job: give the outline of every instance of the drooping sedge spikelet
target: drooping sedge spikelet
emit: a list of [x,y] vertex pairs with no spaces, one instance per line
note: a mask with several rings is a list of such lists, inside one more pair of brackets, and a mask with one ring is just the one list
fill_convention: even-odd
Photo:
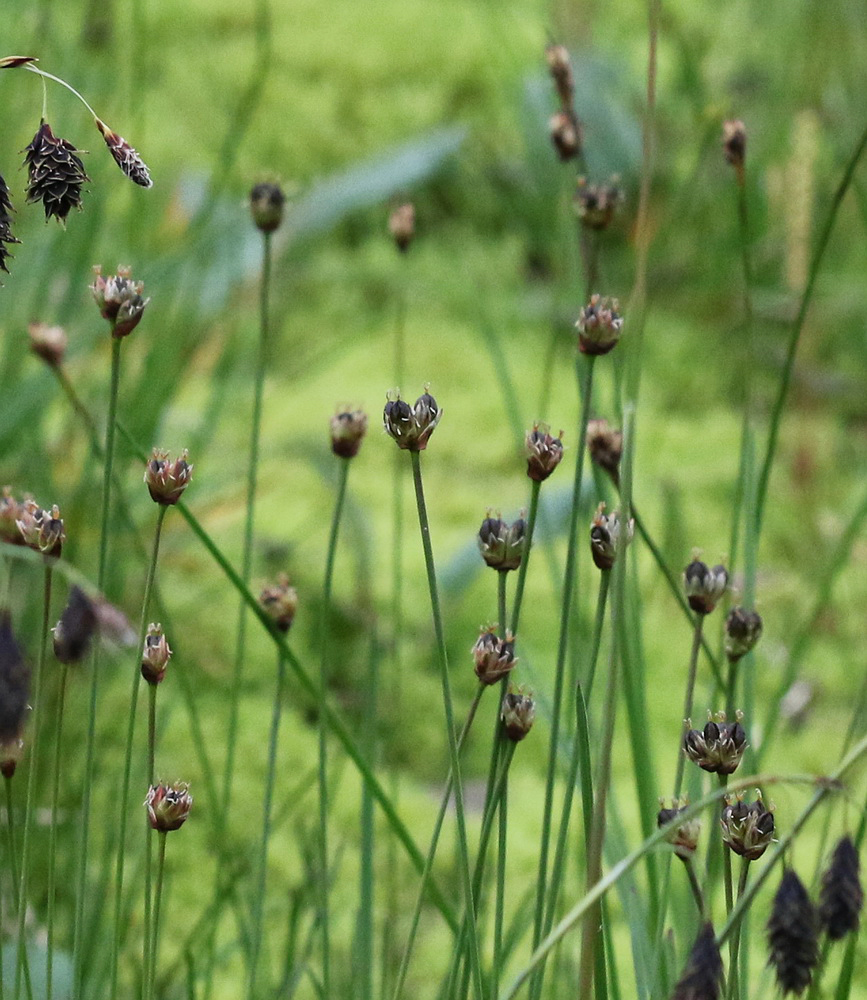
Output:
[[49,125],[43,121],[33,139],[26,149],[25,164],[28,169],[29,179],[26,195],[27,203],[43,202],[46,218],[55,217],[63,224],[72,208],[81,208],[81,191],[84,183],[90,180],[75,147],[67,141],[54,135]]
[[123,138],[116,133],[97,117],[95,124],[103,137],[112,156],[124,174],[137,184],[145,188],[150,188],[153,184],[148,168],[134,148]]
[[863,902],[863,890],[860,882],[859,871],[860,866],[858,852],[848,834],[840,840],[835,849],[829,866],[823,876],[820,898],[820,919],[831,941],[841,940],[845,935],[858,930]]
[[18,739],[23,728],[28,708],[30,674],[22,653],[12,630],[9,612],[3,609],[0,613],[0,742],[4,743]]
[[688,958],[685,969],[672,994],[672,1000],[719,1000],[723,975],[723,967],[712,924],[707,921],[701,928]]
[[801,880],[792,869],[786,869],[773,902],[771,916],[768,922],[769,964],[775,969],[777,981],[783,993],[801,994],[810,984],[819,957],[818,944],[818,923],[816,911]]
[[9,195],[9,189],[4,179],[0,175],[0,269],[9,273],[6,261],[11,255],[8,250],[6,244],[21,243],[11,232],[11,216],[13,209]]

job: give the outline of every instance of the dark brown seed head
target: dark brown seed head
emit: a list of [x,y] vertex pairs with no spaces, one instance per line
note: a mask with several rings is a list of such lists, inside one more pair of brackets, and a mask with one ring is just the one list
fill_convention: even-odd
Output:
[[481,683],[487,685],[494,684],[508,674],[514,667],[517,661],[514,655],[514,636],[507,631],[505,639],[499,639],[492,627],[487,627],[482,630],[472,650],[476,675]]
[[746,142],[747,137],[744,123],[738,119],[723,122],[723,150],[726,161],[735,168],[739,183],[743,183],[743,174],[745,162]]
[[68,337],[63,327],[57,326],[52,326],[42,323],[30,323],[28,329],[30,340],[31,351],[46,362],[51,367],[60,367],[64,359],[68,343]]
[[12,256],[7,249],[7,244],[20,244],[20,240],[14,237],[11,231],[11,217],[14,210],[11,203],[8,186],[2,176],[0,176],[0,269],[9,273],[6,261]]
[[722,838],[727,847],[735,853],[751,861],[756,860],[763,855],[773,840],[775,825],[773,812],[766,808],[760,796],[749,805],[742,800],[727,801],[721,816]]
[[713,928],[710,922],[706,922],[701,928],[688,958],[685,969],[672,994],[672,1000],[719,1000],[723,975],[723,967]]
[[177,459],[172,462],[167,451],[154,449],[145,469],[144,481],[154,502],[164,506],[176,505],[190,482],[194,466],[187,462],[188,454],[186,448]]
[[[701,822],[698,816],[680,823],[669,833],[667,838],[674,848],[675,853],[682,861],[689,861],[697,849],[701,828]],[[657,816],[657,827],[661,829],[673,821],[686,811],[687,805],[680,802],[674,801],[671,808],[662,807]]]
[[762,634],[763,622],[758,613],[739,607],[734,607],[726,618],[725,627],[725,651],[730,662],[736,662],[755,646]]
[[345,407],[339,409],[330,422],[331,449],[334,454],[340,457],[349,459],[355,457],[358,453],[367,430],[368,420],[366,413],[359,409]]
[[860,921],[860,914],[863,904],[863,892],[859,873],[860,865],[858,852],[851,838],[847,835],[839,841],[834,851],[830,865],[823,876],[820,898],[820,915],[822,923],[832,941],[840,940],[848,933],[857,931]]
[[97,118],[95,124],[103,137],[112,156],[124,174],[136,184],[145,188],[151,188],[153,183],[147,167],[137,152],[127,141],[112,130],[104,123]]
[[102,316],[111,324],[112,336],[119,339],[130,334],[140,322],[144,311],[150,300],[142,298],[143,282],[131,280],[131,270],[127,267],[118,266],[116,274],[103,278],[101,266],[97,265],[93,267],[94,283],[89,287]]
[[12,630],[9,612],[3,609],[0,613],[0,744],[17,739],[23,729],[28,707],[30,683],[30,673]]
[[591,184],[583,176],[578,179],[574,203],[577,216],[585,227],[598,231],[606,229],[612,221],[618,207],[624,200],[624,195],[617,176],[613,176],[607,183]]
[[745,732],[739,721],[727,722],[724,713],[719,713],[715,719],[709,719],[703,730],[691,729],[685,734],[683,744],[686,755],[701,768],[711,773],[730,774],[737,770],[747,745]]
[[555,113],[551,118],[549,124],[549,132],[552,143],[561,161],[566,162],[581,155],[583,140],[582,126],[572,111],[562,110]]
[[280,574],[275,584],[267,586],[262,590],[259,601],[260,605],[274,623],[275,627],[282,632],[287,632],[293,623],[298,603],[297,591],[290,585],[288,577],[284,574]]
[[525,441],[525,451],[527,459],[527,474],[533,481],[542,482],[550,476],[562,460],[563,455],[562,430],[559,437],[552,437],[549,426],[536,422],[532,430],[528,432]]
[[721,564],[710,568],[699,559],[695,559],[684,569],[683,578],[685,595],[692,610],[700,614],[710,614],[724,594],[728,585],[728,573]]
[[261,232],[268,233],[276,231],[282,222],[286,198],[284,193],[280,186],[274,183],[262,182],[252,188],[250,194],[250,209],[254,223]]
[[66,664],[76,663],[83,659],[90,647],[92,640],[98,629],[98,613],[95,604],[79,587],[73,586],[70,592],[67,604],[58,623],[53,630],[54,636],[53,642],[55,655],[59,662]]
[[786,869],[773,902],[771,916],[767,924],[769,951],[769,964],[775,969],[777,982],[783,993],[801,994],[810,984],[819,956],[817,937],[818,921],[816,911],[801,880],[792,869]]
[[169,785],[165,784],[151,785],[145,802],[151,827],[159,832],[164,833],[179,829],[188,818],[193,801],[188,784],[180,781]]
[[581,352],[590,355],[603,355],[612,350],[620,339],[624,321],[620,315],[618,300],[611,298],[605,298],[593,293],[588,304],[583,308],[575,325],[578,330],[579,348]]
[[510,689],[503,699],[501,714],[501,718],[507,737],[514,742],[519,742],[525,738],[532,727],[535,717],[535,702],[531,694],[525,693],[520,689],[514,690]]
[[56,137],[47,123],[43,122],[25,152],[25,162],[29,178],[26,196],[27,203],[42,202],[47,220],[54,216],[62,225],[73,208],[81,209],[81,193],[84,183],[90,180],[75,147],[66,140]]
[[402,252],[406,252],[415,236],[415,209],[413,203],[407,201],[397,206],[392,212],[389,218],[389,230],[398,249]]
[[615,485],[619,484],[619,468],[623,447],[623,435],[621,431],[610,426],[606,420],[602,419],[588,421],[586,437],[588,449],[592,461],[610,475]]
[[569,53],[566,47],[562,44],[552,43],[546,47],[545,53],[550,73],[561,104],[565,108],[571,108],[574,96],[574,80]]

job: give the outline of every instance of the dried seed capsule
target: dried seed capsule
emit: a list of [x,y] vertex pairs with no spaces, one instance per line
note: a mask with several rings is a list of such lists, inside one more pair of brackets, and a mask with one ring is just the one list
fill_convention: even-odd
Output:
[[700,614],[708,614],[712,612],[718,602],[724,594],[728,585],[728,574],[725,568],[721,565],[710,568],[698,559],[694,559],[684,570],[683,578],[685,594],[691,609]]
[[583,309],[575,325],[578,329],[579,347],[581,352],[590,355],[604,355],[615,347],[620,338],[624,322],[618,311],[619,305],[616,299],[602,297],[595,293]]
[[0,772],[5,778],[9,778],[13,777],[18,764],[23,757],[25,745],[23,739],[14,736],[11,740],[0,741]]
[[11,230],[11,216],[14,211],[10,200],[8,187],[4,179],[0,175],[0,269],[9,273],[6,261],[12,256],[7,249],[7,244],[20,244],[20,240],[14,237]]
[[476,674],[481,683],[488,685],[494,684],[508,674],[514,667],[517,661],[514,655],[514,636],[507,631],[505,639],[499,639],[492,627],[482,629],[479,637],[472,649]]
[[745,162],[746,140],[746,132],[744,123],[738,119],[723,122],[723,150],[726,161],[735,168],[739,181],[743,183],[743,174]]
[[706,922],[701,928],[688,958],[685,969],[672,994],[672,1000],[716,1000],[720,997],[723,974],[723,966],[711,922]]
[[339,410],[331,419],[330,425],[331,443],[332,452],[342,458],[351,458],[357,455],[366,432],[368,423],[367,415],[360,409],[352,410],[346,408]]
[[286,199],[284,193],[278,184],[264,182],[255,185],[250,192],[250,209],[254,223],[261,232],[268,233],[276,231],[282,223]]
[[561,161],[566,162],[577,157],[581,154],[583,142],[583,131],[577,117],[569,110],[560,110],[553,115],[549,122],[549,132],[552,143]]
[[725,623],[725,649],[727,657],[730,662],[735,662],[754,648],[762,634],[763,624],[761,617],[754,611],[749,611],[739,607],[735,607],[730,611]]
[[41,508],[31,499],[24,502],[20,509],[20,516],[17,524],[25,545],[49,557],[56,558],[60,557],[65,536],[64,524],[57,505],[53,505],[50,511]]
[[574,96],[574,80],[570,57],[567,49],[564,45],[554,43],[547,46],[545,51],[546,59],[561,105],[565,108],[571,108]]
[[863,891],[859,875],[860,864],[858,852],[851,838],[847,835],[840,840],[835,848],[830,865],[823,875],[820,899],[820,919],[831,941],[841,940],[845,935],[858,930],[863,902]]
[[587,444],[591,460],[610,475],[616,486],[619,484],[619,468],[623,447],[623,435],[621,431],[611,427],[606,420],[598,419],[588,422],[586,437]]
[[585,177],[579,177],[574,201],[576,213],[583,226],[596,231],[602,231],[610,225],[617,209],[625,200],[623,191],[619,184],[619,178],[615,175],[606,183],[590,184]]
[[[673,845],[675,853],[681,860],[689,861],[697,849],[701,828],[701,821],[697,816],[678,824],[668,836],[669,842]],[[671,808],[661,808],[657,816],[657,828],[666,826],[686,811],[686,803],[682,801],[673,803]]]
[[773,813],[765,807],[760,796],[752,804],[747,804],[741,800],[727,801],[721,816],[722,838],[724,843],[735,853],[751,861],[756,860],[763,855],[773,840],[775,826]]
[[801,994],[811,983],[813,971],[818,963],[819,956],[817,929],[818,923],[816,911],[801,880],[792,869],[786,869],[773,902],[771,915],[767,925],[769,950],[769,963],[775,970],[777,982],[783,993]]
[[68,602],[53,632],[53,644],[55,655],[58,661],[65,664],[75,663],[84,658],[98,629],[99,618],[95,603],[77,586],[73,586],[70,591]]
[[500,571],[516,570],[520,566],[525,542],[526,526],[524,519],[520,517],[510,525],[497,516],[491,516],[491,511],[483,521],[477,537],[480,552],[486,564],[490,567]]
[[185,449],[176,460],[172,461],[166,451],[154,449],[145,469],[144,481],[154,502],[166,506],[177,504],[190,482],[194,467],[187,462],[188,453]]
[[527,434],[525,442],[525,450],[528,464],[527,473],[530,479],[537,482],[543,482],[549,477],[560,463],[563,456],[563,447],[561,439],[553,437],[550,433],[550,429],[546,424],[536,423]]
[[12,496],[10,487],[5,486],[0,494],[0,541],[18,545],[25,544],[17,523],[24,511],[23,505]]
[[113,131],[103,122],[97,118],[95,123],[102,136],[113,158],[125,175],[138,185],[147,188],[152,187],[153,183],[148,168],[134,148],[123,138]]
[[84,183],[90,180],[75,147],[67,141],[54,135],[49,125],[44,120],[25,152],[25,162],[29,178],[26,196],[27,203],[42,202],[46,218],[55,217],[63,224],[72,208],[81,208],[81,193]]
[[142,653],[141,672],[146,682],[154,686],[162,682],[165,676],[167,665],[172,653],[160,623],[151,623],[146,634]]
[[532,695],[525,693],[520,689],[510,689],[504,697],[501,712],[501,718],[507,737],[514,742],[519,742],[524,739],[532,727],[535,717],[535,702]]
[[51,367],[58,368],[62,365],[68,344],[68,337],[62,326],[51,326],[41,323],[30,323],[28,329],[31,345],[31,351],[46,362]]
[[[608,515],[604,514],[605,504],[601,502],[592,521],[590,532],[591,553],[595,565],[601,570],[611,570],[616,560],[620,538],[623,529],[619,511],[615,511]],[[625,530],[625,540],[623,544],[627,545],[631,542],[634,532],[634,522],[631,518]]]
[[426,392],[421,395],[411,407],[401,399],[397,391],[388,395],[383,414],[383,424],[386,431],[396,442],[401,449],[413,451],[424,450],[430,437],[440,420],[442,411],[433,396]]
[[177,830],[187,820],[193,801],[187,783],[176,782],[170,785],[161,784],[150,786],[145,803],[151,828],[163,833]]
[[138,324],[150,299],[144,299],[141,294],[144,288],[143,282],[131,280],[129,268],[119,266],[115,275],[103,278],[100,267],[96,265],[93,269],[95,277],[94,283],[89,286],[101,314],[112,325],[112,337],[121,338],[132,332]]

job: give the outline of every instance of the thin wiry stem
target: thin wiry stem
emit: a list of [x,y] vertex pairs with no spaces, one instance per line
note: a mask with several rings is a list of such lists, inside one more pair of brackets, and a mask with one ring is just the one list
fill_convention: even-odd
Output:
[[446,726],[455,794],[455,809],[457,818],[459,863],[464,890],[464,902],[468,923],[470,963],[477,1000],[483,1000],[483,989],[476,923],[475,905],[469,865],[469,857],[462,783],[448,667],[448,658],[436,577],[421,471],[420,452],[410,451],[418,516],[424,554],[434,627],[439,656],[440,674]]
[[[243,546],[241,564],[241,578],[245,584],[249,584],[251,576],[255,519],[255,506],[259,457],[264,387],[268,359],[269,325],[269,307],[272,260],[271,233],[263,233],[263,261],[260,288],[260,327],[253,390],[253,407],[250,436]],[[224,814],[228,813],[231,798],[234,773],[239,709],[246,647],[247,608],[242,598],[240,603],[231,691],[229,716],[226,734],[226,755],[223,785],[222,807]]]
[[[730,956],[728,977],[729,995],[729,1000],[737,1000],[739,988],[738,961],[742,927],[742,923],[731,936],[730,943]],[[739,902],[745,891],[749,872],[750,860],[743,857],[739,876],[737,898]]]
[[[541,482],[533,480],[531,487],[531,495],[522,555],[521,563],[518,569],[513,604],[511,629],[513,634],[517,635],[518,626],[530,556],[538,512]],[[505,625],[501,623],[501,629],[505,630]],[[502,615],[501,622],[505,622]]]
[[149,968],[147,1000],[154,1000],[156,993],[156,974],[159,938],[159,930],[164,881],[166,844],[167,831],[158,831],[159,841],[157,864],[157,876],[154,897],[154,913],[151,940],[151,949],[148,966]]
[[[149,607],[156,573],[163,522],[169,507],[159,504],[151,556],[147,572],[143,596],[138,639],[132,671],[132,685],[130,693],[123,775],[118,818],[119,846],[116,862],[114,884],[114,923],[111,952],[109,997],[113,1000],[117,997],[118,983],[118,960],[123,929],[123,891],[125,860],[125,846],[129,807],[133,749],[138,696],[141,679],[141,658],[149,621]],[[148,784],[154,783],[152,754],[149,749]],[[147,903],[149,904],[149,881],[146,881]]]
[[55,748],[53,769],[51,809],[51,820],[49,832],[48,859],[46,932],[47,936],[46,951],[46,999],[52,1000],[53,984],[54,923],[56,903],[56,852],[61,766],[63,755],[63,728],[65,695],[68,676],[68,663],[61,663],[55,731]]

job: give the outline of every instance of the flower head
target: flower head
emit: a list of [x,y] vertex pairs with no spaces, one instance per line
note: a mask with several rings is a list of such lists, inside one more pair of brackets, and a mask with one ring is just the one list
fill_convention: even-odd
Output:
[[541,423],[535,423],[532,429],[527,434],[525,441],[525,451],[527,459],[527,474],[533,481],[542,482],[547,479],[561,462],[563,455],[563,447],[561,439],[563,432],[560,432],[560,437],[553,437],[548,426]]
[[713,927],[710,922],[705,922],[701,928],[688,958],[686,966],[672,994],[672,1000],[716,1000],[720,997],[723,979],[723,966]]
[[508,630],[504,639],[499,639],[492,627],[482,629],[479,637],[472,649],[476,674],[481,683],[487,685],[494,684],[509,673],[514,667],[517,661],[514,655],[514,637]]
[[62,546],[66,538],[64,524],[57,505],[53,505],[50,511],[42,509],[30,498],[21,505],[19,518],[17,524],[25,545],[51,558],[60,558]]
[[590,355],[604,355],[615,347],[620,338],[624,322],[619,313],[619,305],[616,299],[602,297],[594,293],[587,305],[583,308],[575,325],[578,329],[579,347],[581,352]]
[[9,189],[4,179],[0,175],[0,269],[9,274],[6,262],[11,256],[7,248],[7,244],[20,244],[20,240],[14,237],[11,230],[11,217],[13,209],[9,195]]
[[586,436],[587,445],[592,461],[610,475],[615,485],[619,485],[619,468],[623,447],[623,435],[621,431],[610,426],[605,419],[596,419],[588,422]]
[[366,413],[359,409],[352,410],[348,408],[340,408],[330,421],[331,447],[334,454],[347,459],[357,455],[367,430],[368,420]]
[[[667,838],[674,848],[675,853],[682,861],[689,861],[696,851],[701,829],[701,821],[697,816],[676,825]],[[673,802],[671,808],[661,808],[657,816],[657,827],[661,828],[668,825],[686,811],[687,805],[685,800]]]
[[396,442],[401,449],[413,451],[420,451],[426,448],[429,439],[441,417],[442,411],[433,396],[426,392],[421,395],[412,406],[400,399],[399,393],[393,392],[387,399],[383,414],[384,429]]
[[151,827],[156,830],[163,833],[179,829],[187,819],[193,802],[187,783],[177,782],[169,785],[161,784],[150,786],[145,802]]
[[144,481],[154,502],[166,506],[175,505],[189,484],[194,467],[187,462],[188,453],[185,449],[176,460],[172,461],[166,451],[154,449],[145,469]]
[[44,120],[25,152],[25,162],[29,178],[26,196],[27,203],[42,202],[46,218],[55,217],[63,225],[72,208],[81,208],[81,191],[84,183],[90,180],[75,147],[64,139],[55,137],[49,125]]
[[0,541],[17,545],[23,545],[24,543],[21,532],[18,527],[18,521],[21,517],[23,512],[23,505],[13,497],[9,486],[4,486],[0,495]]
[[563,44],[553,43],[547,46],[545,52],[546,59],[553,82],[562,106],[566,108],[571,108],[574,96],[574,78],[568,49]]
[[130,268],[118,267],[117,273],[106,278],[102,276],[101,267],[95,265],[93,269],[95,279],[90,289],[103,317],[111,323],[113,337],[122,338],[132,332],[138,324],[150,299],[144,299],[141,294],[144,288],[143,282],[130,280]]
[[55,656],[59,662],[66,664],[78,662],[86,655],[99,626],[99,617],[96,604],[78,586],[73,586],[70,591],[68,601],[57,624],[53,630],[53,644]]
[[284,574],[280,574],[275,584],[267,586],[262,590],[259,601],[260,605],[272,620],[276,628],[282,632],[287,632],[291,626],[296,613],[298,601],[297,591],[289,583],[288,577]]
[[490,511],[483,521],[477,537],[480,552],[485,562],[489,567],[502,571],[516,570],[520,566],[524,550],[526,531],[526,523],[522,516],[510,525]]
[[49,366],[57,368],[62,364],[68,344],[68,338],[63,326],[51,326],[41,323],[30,323],[28,329],[32,352],[46,362]]
[[700,614],[708,614],[712,612],[726,591],[728,584],[728,574],[724,566],[718,565],[711,568],[698,559],[694,559],[685,569],[683,576],[685,594],[692,610]]
[[585,177],[579,177],[574,202],[576,214],[584,227],[598,231],[606,229],[613,220],[616,210],[625,201],[623,191],[619,184],[619,178],[615,175],[607,182],[595,184],[589,183]]
[[571,109],[560,109],[549,120],[549,133],[551,141],[561,161],[566,162],[581,155],[583,144],[583,130],[579,121]]
[[262,233],[270,233],[276,231],[282,223],[286,198],[282,188],[275,183],[263,182],[255,185],[250,192],[250,210],[255,225]]
[[13,777],[18,764],[23,757],[25,747],[24,740],[19,737],[12,737],[11,739],[0,741],[0,772],[5,778],[9,778]]
[[725,624],[725,651],[729,662],[735,662],[752,650],[761,636],[763,627],[762,619],[757,612],[735,606],[728,614]]
[[[620,545],[626,546],[631,542],[634,532],[634,520],[630,520],[624,527],[621,520],[619,511],[613,511],[609,516],[604,513],[605,503],[600,503],[592,522],[590,531],[591,553],[595,565],[601,570],[609,570],[614,566]],[[624,540],[620,542],[621,534],[625,535]]]
[[388,225],[391,234],[398,249],[402,252],[406,252],[415,236],[415,208],[412,202],[406,202],[397,206],[390,215]]
[[160,623],[151,623],[146,634],[142,653],[141,672],[146,682],[154,686],[162,682],[165,676],[167,665],[172,653]]
[[102,136],[113,158],[124,174],[140,187],[151,188],[153,184],[148,168],[134,148],[127,141],[112,130],[103,122],[97,118],[95,123]]
[[4,609],[0,614],[0,742],[6,743],[18,739],[23,728],[27,712],[30,688],[30,672],[12,629],[10,614]]
[[743,184],[743,178],[745,162],[746,142],[747,137],[744,123],[739,120],[731,120],[723,122],[723,150],[726,161],[735,169],[739,183]]
[[727,801],[721,815],[722,837],[724,843],[735,853],[751,861],[762,856],[772,841],[775,827],[773,812],[767,809],[760,796],[753,802],[748,804],[741,800]]
[[519,742],[525,738],[532,727],[535,717],[535,702],[531,694],[525,692],[520,689],[510,689],[503,698],[501,713],[501,718],[507,737],[514,742]]
[[819,960],[817,914],[804,885],[792,868],[786,868],[773,902],[771,915],[767,925],[769,952],[769,963],[775,970],[777,982],[783,993],[801,994],[811,983],[813,971]]
[[716,720],[710,718],[703,730],[691,729],[684,734],[683,749],[687,756],[701,768],[711,773],[730,774],[737,770],[747,745],[745,732],[738,719],[734,722],[727,722],[725,713],[718,713]]
[[837,843],[829,866],[823,875],[820,899],[820,917],[830,940],[836,941],[858,930],[864,897],[859,874],[860,865],[858,852],[851,838],[847,834]]

